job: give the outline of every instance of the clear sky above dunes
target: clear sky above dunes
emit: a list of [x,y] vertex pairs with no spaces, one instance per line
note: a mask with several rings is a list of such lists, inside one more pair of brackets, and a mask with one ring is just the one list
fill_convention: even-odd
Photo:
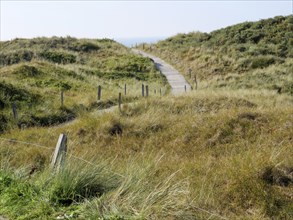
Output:
[[216,29],[241,22],[248,21],[254,21],[279,15],[287,15],[292,14],[292,0],[282,1],[278,0],[274,1],[166,1],[80,1],[41,1],[22,1],[0,0],[1,6],[1,40],[9,40],[18,37],[30,38],[41,36],[67,36],[91,38],[133,38],[166,37],[174,35],[178,33],[196,31],[209,32]]

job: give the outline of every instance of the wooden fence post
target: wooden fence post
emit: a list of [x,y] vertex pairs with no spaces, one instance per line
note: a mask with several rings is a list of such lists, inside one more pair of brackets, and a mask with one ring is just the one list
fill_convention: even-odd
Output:
[[127,91],[127,85],[125,83],[124,88],[124,94],[126,97]]
[[17,121],[18,120],[17,107],[15,102],[13,102],[12,105],[12,109],[14,120]]
[[147,84],[146,86],[146,97],[150,96],[149,95],[149,88]]
[[191,68],[189,68],[188,70],[189,72],[189,74],[190,80],[192,76],[191,72]]
[[144,97],[144,84],[142,84],[142,97]]
[[198,84],[196,75],[194,76],[195,86],[195,90],[197,90],[198,86]]
[[51,163],[51,168],[59,170],[60,168],[64,166],[65,159],[67,150],[67,138],[65,134],[60,134],[54,153]]
[[122,99],[121,92],[119,94],[118,101],[119,111],[121,112],[122,111],[121,108]]
[[61,107],[63,107],[64,103],[64,93],[62,89],[61,94],[61,100],[60,98],[61,102]]
[[98,89],[98,101],[101,100],[101,86],[99,84]]

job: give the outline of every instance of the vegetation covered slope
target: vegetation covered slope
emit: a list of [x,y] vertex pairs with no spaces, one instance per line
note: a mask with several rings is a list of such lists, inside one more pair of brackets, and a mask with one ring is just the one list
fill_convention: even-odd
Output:
[[[201,90],[184,96],[152,98],[123,106],[122,112],[116,111],[99,115],[83,115],[79,120],[72,123],[50,128],[30,128],[23,130],[15,130],[0,137],[28,141],[52,148],[46,149],[32,145],[5,141],[0,141],[1,172],[0,177],[0,212],[14,219],[55,219],[59,217],[70,216],[74,219],[256,219],[293,219],[293,159],[292,136],[293,130],[292,119],[293,113],[291,99],[285,94],[280,95],[273,92],[247,91],[216,91]],[[68,152],[65,169],[53,176],[47,167],[59,134],[65,131],[68,136]],[[90,165],[76,156],[88,160]]]
[[[241,59],[231,58],[231,66],[224,66],[232,72],[221,70],[221,74],[209,74],[210,68],[221,65],[221,61],[216,59],[220,55],[212,51],[210,45],[192,47],[199,48],[199,57],[208,57],[201,61],[210,65],[195,74],[208,82],[209,87],[204,87],[201,80],[199,89],[179,96],[151,97],[136,100],[130,104],[123,105],[121,111],[95,112],[88,114],[79,114],[79,119],[72,122],[48,127],[28,127],[24,129],[12,129],[0,135],[0,214],[15,219],[82,219],[124,220],[135,219],[293,219],[293,150],[292,146],[293,118],[292,96],[285,83],[290,83],[292,58],[288,49],[285,57],[276,54],[266,55],[282,61],[278,64],[255,68],[248,64],[247,70],[232,70]],[[49,65],[50,72],[61,75],[55,68],[74,72],[88,80],[75,91],[74,86],[85,81],[66,76],[66,80],[74,82],[64,96],[70,100],[85,103],[77,108],[96,106],[90,104],[96,101],[96,80],[110,86],[108,94],[116,99],[121,83],[128,82],[133,86],[138,81],[124,77],[118,80],[106,78],[107,73],[111,73],[112,67],[122,62],[107,62],[113,55],[104,56],[91,63],[64,63],[56,64],[43,58],[33,58],[29,64],[38,65]],[[18,89],[16,94],[21,94],[21,99],[33,99],[43,103],[42,96],[47,95],[47,87],[35,87],[27,83],[25,87],[15,86],[19,79],[24,80],[11,72],[21,64],[3,64],[2,74],[5,78],[5,88],[11,92],[12,85]],[[50,159],[60,133],[66,133],[68,138],[68,150],[64,168],[57,172],[53,172],[49,168]],[[176,47],[171,43],[163,49],[152,45],[152,51],[169,59],[173,56],[179,61],[183,58],[183,62],[176,65],[183,70],[190,64],[194,64],[193,71],[197,66],[195,61],[188,61],[180,50],[190,48],[183,45]],[[259,77],[259,71],[265,71],[265,76],[272,76],[272,85],[283,85],[278,93]],[[146,81],[154,85],[163,85],[161,80],[154,71]],[[94,89],[91,100],[84,100],[83,93],[85,84]],[[231,82],[222,89],[214,89],[234,75],[238,77],[234,88]],[[78,56],[91,53],[84,62],[99,56],[97,52],[82,52]],[[84,68],[97,74],[99,68],[105,73],[101,76],[81,71],[78,68]],[[236,43],[227,44],[227,57],[231,55]],[[240,86],[247,75],[253,86]],[[66,109],[75,110],[73,101],[66,104]],[[275,70],[284,71],[283,78],[273,74]],[[220,52],[222,46],[215,41],[211,44]],[[143,63],[153,69],[153,64],[146,58]],[[105,59],[100,67],[94,66],[100,59]],[[259,43],[243,43],[249,45],[259,47]],[[241,58],[253,58],[258,56],[248,55]],[[115,58],[120,56],[117,51],[113,51]],[[75,53],[72,49],[66,53]],[[7,75],[15,77],[9,80]],[[223,40],[230,40],[227,35]],[[140,58],[131,55],[135,60]],[[288,21],[289,17],[280,21]],[[259,79],[259,85],[254,83]]]
[[[63,122],[73,118],[82,110],[98,106],[103,107],[116,103],[118,93],[124,91],[124,84],[129,84],[127,100],[133,99],[139,95],[139,87],[141,83],[149,83],[151,88],[164,86],[164,80],[156,70],[154,65],[150,59],[140,57],[131,53],[129,49],[109,39],[94,40],[86,39],[78,39],[70,37],[63,38],[55,37],[50,38],[18,39],[4,42],[0,42],[1,49],[0,54],[0,106],[1,110],[0,119],[1,121],[0,132],[8,129],[13,124],[11,113],[11,107],[12,103],[16,103],[18,114],[17,124],[20,126],[33,126],[37,125],[46,126]],[[97,86],[102,85],[102,101],[97,104]],[[60,107],[60,91],[64,91],[64,106]]]
[[[280,16],[255,22],[245,22],[208,33],[195,32],[186,34],[179,34],[175,36],[159,42],[154,45],[140,45],[140,47],[149,52],[157,55],[169,62],[179,69],[186,77],[191,82],[193,82],[195,75],[200,82],[202,87],[220,87],[227,88],[242,89],[247,88],[277,90],[281,93],[285,93],[293,95],[293,16],[291,15],[286,17]],[[189,69],[191,69],[191,75],[189,75]]]

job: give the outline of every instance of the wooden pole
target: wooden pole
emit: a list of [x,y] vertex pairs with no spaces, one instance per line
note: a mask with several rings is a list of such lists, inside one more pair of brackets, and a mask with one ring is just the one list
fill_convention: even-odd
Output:
[[62,89],[61,94],[61,107],[65,106],[64,105],[64,93]]
[[123,110],[121,110],[122,96],[120,91],[119,95],[118,100],[119,111],[121,112]]
[[197,78],[195,74],[194,78],[195,76],[194,81],[195,79],[195,90],[197,90],[198,86]]
[[18,119],[17,107],[15,102],[12,103],[12,107],[13,117],[16,122]]
[[144,97],[144,84],[142,84],[142,97]]
[[149,88],[147,84],[146,86],[146,97],[150,96],[149,95]]
[[67,150],[67,138],[65,134],[60,134],[59,137],[53,156],[51,163],[51,168],[59,170],[60,168],[64,166],[65,159]]
[[101,86],[99,84],[98,89],[98,101],[101,100]]
[[127,91],[127,85],[125,83],[124,88],[124,94],[126,97]]

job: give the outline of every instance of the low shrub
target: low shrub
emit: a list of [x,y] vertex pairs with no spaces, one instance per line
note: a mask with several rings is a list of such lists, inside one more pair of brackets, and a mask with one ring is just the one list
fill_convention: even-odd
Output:
[[64,51],[44,51],[39,54],[40,57],[52,62],[56,63],[61,64],[75,63],[76,61],[76,56],[73,54],[68,53]]
[[0,52],[0,66],[16,64],[22,62],[27,62],[32,60],[34,56],[34,52],[30,50],[12,50],[14,51],[4,52]]
[[24,101],[28,102],[28,103],[32,101],[37,102],[40,98],[41,97],[37,94],[35,94],[31,93],[24,89],[18,88],[11,84],[3,82],[0,82],[0,100],[1,98],[2,102],[7,103],[17,101]]
[[17,67],[13,70],[12,74],[15,74],[19,76],[20,78],[33,77],[39,76],[43,74],[42,71],[41,71],[36,67],[31,65],[23,64]]
[[43,126],[52,126],[67,122],[73,120],[76,116],[76,114],[72,111],[66,108],[63,108],[54,114],[47,114],[42,116],[34,115],[31,116],[32,121],[32,125]]
[[8,122],[8,119],[2,114],[0,114],[0,134],[6,130]]

